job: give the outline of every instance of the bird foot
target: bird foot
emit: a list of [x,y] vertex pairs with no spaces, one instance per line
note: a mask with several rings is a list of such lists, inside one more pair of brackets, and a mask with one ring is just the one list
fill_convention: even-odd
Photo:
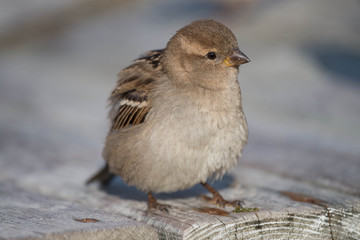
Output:
[[155,203],[148,203],[148,211],[152,210],[150,209],[155,209],[160,210],[160,211],[165,213],[169,213],[169,208],[171,208],[171,206],[166,204],[162,204],[157,202]]
[[214,204],[222,207],[229,206],[242,208],[244,202],[240,200],[236,200],[230,201],[224,199],[218,191],[211,186],[205,182],[204,182],[202,183],[201,183],[208,191],[212,193],[213,197],[211,198],[207,196],[203,195],[201,195],[201,198],[204,200]]
[[229,201],[225,199],[218,193],[219,194],[214,194],[213,197],[209,197],[204,195],[200,195],[200,196],[204,201],[209,202],[213,204],[217,205],[224,208],[226,206],[238,207],[242,208],[244,203],[242,200],[235,200]]
[[165,213],[169,213],[169,208],[171,208],[171,206],[166,204],[162,204],[158,202],[157,201],[154,196],[150,193],[148,193],[148,211],[152,210],[150,209],[155,209],[160,210],[160,211]]

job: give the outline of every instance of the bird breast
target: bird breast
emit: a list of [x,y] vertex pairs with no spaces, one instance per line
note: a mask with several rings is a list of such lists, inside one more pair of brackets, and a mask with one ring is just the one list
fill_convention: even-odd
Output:
[[[166,100],[171,101],[165,104],[165,99],[157,98],[159,106],[154,103],[153,111],[147,120],[149,129],[146,131],[152,159],[157,159],[152,164],[158,174],[162,175],[161,180],[152,186],[152,191],[158,191],[165,192],[188,188],[199,182],[204,182],[210,177],[220,178],[231,167],[235,165],[247,138],[247,128],[245,119],[240,106],[240,92],[236,91],[231,94],[232,98],[222,96],[222,99],[218,101],[214,95],[200,98],[198,94],[206,94],[205,92],[197,93],[197,98],[191,100],[191,94],[187,97],[181,92],[174,93],[169,96],[163,96]],[[231,102],[223,102],[228,99]]]

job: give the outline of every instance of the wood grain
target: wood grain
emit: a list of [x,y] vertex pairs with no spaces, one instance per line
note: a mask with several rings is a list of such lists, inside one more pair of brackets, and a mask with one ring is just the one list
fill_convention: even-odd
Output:
[[148,225],[140,223],[118,215],[112,215],[103,211],[87,207],[69,202],[47,197],[21,189],[12,184],[0,184],[0,223],[0,239],[79,239],[143,239],[158,239],[158,235],[155,230]]

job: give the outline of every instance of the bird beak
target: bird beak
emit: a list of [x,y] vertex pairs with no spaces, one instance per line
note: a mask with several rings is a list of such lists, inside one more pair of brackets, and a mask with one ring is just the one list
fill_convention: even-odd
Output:
[[228,56],[224,59],[224,63],[229,67],[236,67],[242,64],[244,64],[250,62],[250,59],[242,52],[237,48],[234,48],[234,49],[233,53],[229,56]]

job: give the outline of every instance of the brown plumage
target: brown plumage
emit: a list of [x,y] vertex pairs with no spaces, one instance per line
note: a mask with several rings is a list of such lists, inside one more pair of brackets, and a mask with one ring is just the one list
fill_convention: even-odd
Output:
[[139,58],[130,66],[121,71],[118,76],[119,78],[117,86],[113,91],[110,97],[110,102],[111,110],[109,116],[112,123],[112,130],[118,130],[129,125],[135,125],[143,122],[144,118],[151,107],[149,104],[147,95],[154,86],[156,80],[153,78],[162,75],[162,68],[159,63],[163,50],[154,50],[148,52]]
[[134,63],[120,72],[118,76],[119,80],[109,99],[110,105],[109,115],[111,126],[103,151],[103,156],[108,165],[88,182],[98,180],[103,183],[110,181],[114,173],[121,176],[126,183],[148,193],[148,208],[167,209],[164,205],[158,203],[150,192],[170,192],[187,188],[201,182],[214,196],[210,200],[218,204],[240,205],[241,201],[225,201],[218,192],[205,182],[210,177],[221,178],[229,168],[235,165],[247,140],[247,126],[242,107],[240,88],[237,79],[239,66],[250,60],[240,51],[234,34],[226,26],[212,20],[198,20],[179,30],[170,40],[165,49],[149,51],[134,61]]

